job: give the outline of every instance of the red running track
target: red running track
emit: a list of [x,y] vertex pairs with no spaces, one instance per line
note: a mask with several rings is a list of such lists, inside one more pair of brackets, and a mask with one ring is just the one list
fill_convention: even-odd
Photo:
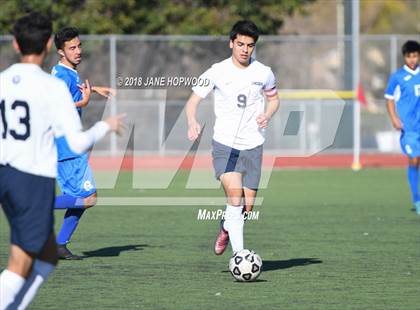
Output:
[[[132,169],[151,170],[161,170],[179,168],[187,170],[191,168],[194,162],[195,168],[202,169],[207,169],[212,167],[211,155],[197,155],[195,161],[193,161],[194,157],[190,156],[185,157],[177,156],[155,156],[149,155],[135,157],[131,156],[121,157],[91,157],[90,162],[93,169],[105,171],[120,169],[127,171]],[[352,164],[352,154],[346,154],[344,155],[318,155],[305,158],[299,157],[276,157],[268,155],[264,156],[263,167],[271,167],[274,161],[274,168],[350,168]],[[403,167],[407,164],[407,160],[403,155],[389,154],[362,154],[361,159],[362,167]]]

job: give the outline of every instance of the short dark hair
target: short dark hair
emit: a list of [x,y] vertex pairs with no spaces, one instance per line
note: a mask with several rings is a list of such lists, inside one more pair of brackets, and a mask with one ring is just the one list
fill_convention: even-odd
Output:
[[230,40],[233,41],[235,40],[238,34],[248,36],[253,38],[255,42],[257,42],[260,32],[256,25],[251,21],[247,20],[240,20],[234,24],[231,31],[230,32]]
[[73,27],[65,27],[60,30],[55,34],[54,38],[54,42],[57,49],[63,49],[65,42],[69,41],[79,36],[79,31],[77,28]]
[[51,36],[52,30],[52,24],[50,19],[36,12],[32,12],[18,19],[15,23],[13,29],[13,34],[18,44],[20,51],[22,55],[29,55],[34,54],[38,55],[42,53],[45,49],[46,45],[48,41]]
[[407,54],[414,53],[416,52],[420,53],[420,46],[419,42],[411,40],[409,40],[404,43],[402,47],[402,53],[404,57]]

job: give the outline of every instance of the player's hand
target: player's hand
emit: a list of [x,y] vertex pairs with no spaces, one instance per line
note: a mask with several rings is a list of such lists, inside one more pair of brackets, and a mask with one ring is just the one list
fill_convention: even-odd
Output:
[[110,130],[117,133],[120,137],[123,134],[126,128],[126,126],[123,122],[123,120],[126,116],[126,113],[125,113],[114,116],[109,117],[104,121],[110,126]]
[[256,120],[259,127],[260,128],[267,128],[268,124],[268,123],[270,119],[267,115],[263,114],[261,114],[257,116]]
[[392,119],[392,123],[393,127],[397,130],[401,130],[403,127],[402,123],[401,123],[400,119],[396,118],[394,119]]
[[201,128],[200,124],[196,121],[194,121],[190,123],[188,127],[188,138],[191,142],[192,141],[196,140],[199,136],[201,132]]
[[91,90],[92,92],[91,87],[88,80],[85,80],[85,83],[84,83],[78,86],[82,94],[82,98],[83,106],[86,106],[90,100]]
[[117,93],[115,89],[107,87],[103,87],[96,86],[92,87],[92,90],[102,96],[108,99],[112,98],[110,97],[115,97]]

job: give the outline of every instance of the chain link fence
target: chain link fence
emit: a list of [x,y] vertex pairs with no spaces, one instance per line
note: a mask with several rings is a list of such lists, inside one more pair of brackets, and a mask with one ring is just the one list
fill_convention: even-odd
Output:
[[[88,78],[92,85],[108,85],[119,88],[117,99],[107,103],[98,96],[93,96],[83,115],[83,125],[89,126],[108,113],[126,112],[132,129],[128,138],[120,139],[111,136],[99,143],[94,149],[98,152],[120,154],[125,152],[126,148],[144,152],[161,154],[183,152],[192,146],[187,139],[183,108],[191,92],[191,84],[167,87],[143,86],[147,78],[167,78],[197,77],[214,63],[231,56],[227,37],[199,36],[148,36],[126,35],[90,35],[81,37],[83,45],[83,62],[78,68],[82,80]],[[280,154],[295,154],[305,156],[322,151],[326,153],[351,153],[353,145],[353,130],[352,99],[331,96],[308,98],[301,90],[328,90],[332,93],[339,90],[350,90],[346,85],[351,73],[346,64],[346,47],[350,42],[350,38],[345,36],[263,36],[257,44],[255,57],[261,62],[271,67],[276,76],[280,93],[294,94],[281,100],[281,112],[276,115],[266,133],[265,151]],[[361,111],[361,146],[363,152],[398,152],[398,133],[393,130],[387,116],[383,96],[389,74],[402,65],[400,47],[408,39],[420,39],[412,36],[394,35],[379,36],[361,35],[360,40],[361,81],[369,106]],[[199,151],[209,152],[213,119],[212,95],[204,100],[199,109],[199,118],[206,126]],[[19,60],[11,46],[11,36],[2,36],[0,40],[0,71]],[[51,52],[43,68],[49,72],[58,59],[57,53]],[[140,79],[144,83],[140,86],[119,87],[121,81]]]

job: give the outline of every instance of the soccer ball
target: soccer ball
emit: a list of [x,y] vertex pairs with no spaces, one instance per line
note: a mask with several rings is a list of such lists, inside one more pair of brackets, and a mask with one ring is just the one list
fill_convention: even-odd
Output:
[[261,273],[262,265],[262,261],[259,255],[252,251],[245,249],[234,254],[231,258],[229,262],[229,269],[232,275],[237,281],[246,282],[255,281]]

